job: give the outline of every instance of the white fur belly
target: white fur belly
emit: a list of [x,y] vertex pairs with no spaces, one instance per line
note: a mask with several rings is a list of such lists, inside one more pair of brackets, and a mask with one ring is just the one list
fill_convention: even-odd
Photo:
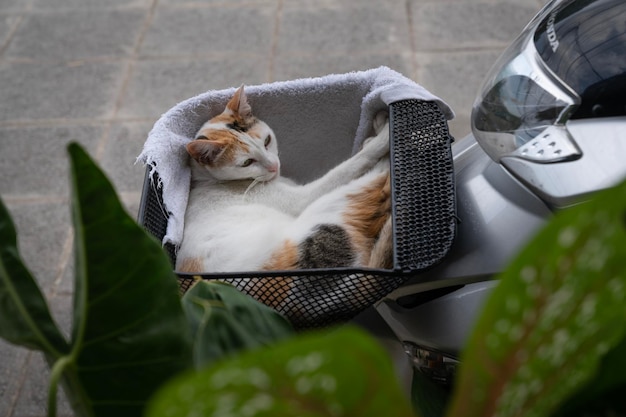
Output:
[[274,250],[285,240],[286,234],[293,224],[293,218],[272,208],[256,204],[232,206],[218,212],[214,211],[208,212],[198,220],[186,221],[184,237],[177,256],[177,269],[185,259],[198,259],[202,261],[203,272],[227,272],[259,270],[267,261]]

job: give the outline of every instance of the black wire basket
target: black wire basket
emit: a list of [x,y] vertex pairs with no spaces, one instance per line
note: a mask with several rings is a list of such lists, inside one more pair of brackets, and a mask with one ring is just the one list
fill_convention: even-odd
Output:
[[[181,291],[185,291],[198,279],[219,280],[230,283],[240,290],[274,308],[287,317],[296,329],[318,328],[348,321],[421,272],[437,264],[445,257],[453,242],[456,228],[454,175],[451,151],[451,139],[445,117],[436,103],[418,100],[404,100],[389,105],[391,164],[391,176],[393,211],[394,260],[392,269],[375,269],[339,268],[283,271],[245,271],[234,273],[178,274]],[[139,223],[159,240],[165,235],[168,218],[163,206],[161,191],[157,186],[158,182],[146,175],[138,218]],[[172,245],[165,245],[174,266],[176,254]]]

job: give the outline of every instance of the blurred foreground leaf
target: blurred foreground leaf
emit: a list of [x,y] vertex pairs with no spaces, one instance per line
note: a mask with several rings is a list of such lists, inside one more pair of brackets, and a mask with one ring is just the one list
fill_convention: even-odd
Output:
[[[559,213],[525,249],[502,275],[499,284],[487,302],[462,358],[462,366],[455,395],[448,416],[547,416],[552,414],[565,400],[590,381],[598,369],[602,358],[623,340],[626,326],[626,182],[613,189],[600,192],[590,201]],[[620,372],[626,374],[622,361]]]
[[216,360],[227,356],[231,356],[241,351],[265,346],[295,334],[289,322],[279,313],[238,290],[231,285],[216,281],[206,281],[202,280],[195,283],[192,288],[185,293],[182,300],[183,308],[190,324],[193,338],[193,351],[195,367],[200,368]]
[[11,342],[41,350],[52,367],[48,411],[49,415],[55,415],[57,382],[63,380],[68,398],[77,416],[141,416],[146,401],[159,386],[174,375],[191,366],[190,338],[186,320],[180,304],[177,282],[168,260],[159,243],[149,236],[125,211],[106,177],[81,148],[74,144],[67,147],[71,158],[72,208],[75,237],[75,265],[74,318],[71,344],[67,345],[54,325],[39,289],[20,261],[15,246],[15,232],[4,207],[0,211],[0,314],[0,335]]
[[17,246],[16,230],[7,209],[0,200],[0,336],[10,342],[30,348],[45,351],[53,360],[69,352],[69,347],[58,329],[51,316],[46,302],[36,282],[20,258]]
[[594,378],[574,393],[555,415],[564,417],[615,416],[626,416],[626,399],[624,395],[626,391],[626,337],[623,337],[621,343],[616,346],[603,357],[599,369]]
[[361,331],[347,326],[331,332],[306,334],[269,347],[247,352],[201,371],[187,373],[166,385],[149,404],[147,417],[155,417],[199,415],[290,417],[341,416],[363,417],[372,416],[400,417],[412,416],[410,404],[400,389],[390,361],[384,351],[368,336]]
[[422,417],[441,417],[445,415],[445,409],[450,397],[450,389],[438,384],[420,371],[414,369],[413,372],[411,390],[411,399],[413,407]]
[[70,384],[69,397],[88,406],[96,416],[135,416],[140,415],[146,400],[162,383],[191,365],[190,340],[178,293],[178,285],[168,260],[159,243],[151,237],[128,215],[117,197],[113,188],[102,172],[78,145],[69,145],[73,190],[72,206],[75,232],[75,283],[74,322],[71,361],[64,369],[64,375]]

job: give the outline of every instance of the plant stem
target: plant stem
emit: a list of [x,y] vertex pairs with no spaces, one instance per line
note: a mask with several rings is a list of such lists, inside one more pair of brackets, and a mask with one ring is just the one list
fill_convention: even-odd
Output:
[[56,417],[57,400],[58,384],[63,374],[63,372],[66,368],[72,361],[72,355],[67,355],[62,357],[61,357],[56,361],[51,369],[50,381],[49,386],[48,393],[47,416],[50,417]]

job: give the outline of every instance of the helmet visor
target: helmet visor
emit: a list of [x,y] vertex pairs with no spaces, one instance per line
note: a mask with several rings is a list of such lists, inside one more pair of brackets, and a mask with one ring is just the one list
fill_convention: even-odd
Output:
[[517,39],[502,55],[488,74],[472,110],[472,130],[478,141],[491,158],[498,162],[502,156],[518,156],[540,162],[555,162],[577,158],[580,154],[575,144],[568,136],[564,123],[580,102],[579,97],[556,77],[543,63],[536,50],[533,41],[533,34],[538,22],[542,21],[549,9],[545,8],[527,27]]

